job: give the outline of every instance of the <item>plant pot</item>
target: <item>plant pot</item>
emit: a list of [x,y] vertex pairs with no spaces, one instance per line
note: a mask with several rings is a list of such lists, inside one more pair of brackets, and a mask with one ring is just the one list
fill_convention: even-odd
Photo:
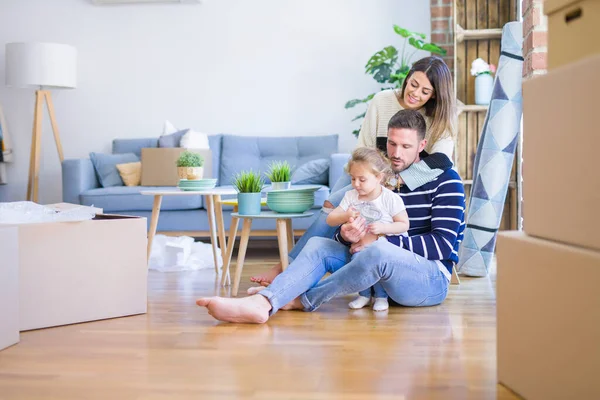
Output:
[[261,193],[260,192],[256,193],[237,193],[238,203],[238,213],[241,215],[259,215],[261,211]]
[[271,186],[273,190],[286,190],[291,188],[291,182],[289,181],[285,182],[271,182]]
[[197,180],[202,179],[203,177],[203,167],[178,167],[178,175],[180,179]]
[[475,77],[475,104],[480,105],[488,105],[491,100],[493,89],[494,78],[489,74],[481,74]]

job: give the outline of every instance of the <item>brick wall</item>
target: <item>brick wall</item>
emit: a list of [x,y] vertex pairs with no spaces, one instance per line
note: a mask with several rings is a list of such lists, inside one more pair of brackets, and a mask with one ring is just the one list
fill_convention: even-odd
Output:
[[543,0],[522,0],[523,32],[524,37],[523,50],[524,61],[523,68],[523,78],[527,79],[533,76],[545,73],[547,68],[547,18],[543,13]]
[[454,32],[453,11],[453,0],[430,0],[431,16],[431,42],[447,50],[447,54],[443,58],[452,71],[454,67],[454,53],[453,36]]

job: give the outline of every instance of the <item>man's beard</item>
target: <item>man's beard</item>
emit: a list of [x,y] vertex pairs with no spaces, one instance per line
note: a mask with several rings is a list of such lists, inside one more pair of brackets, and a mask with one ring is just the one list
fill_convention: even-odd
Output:
[[[393,163],[392,164],[392,170],[394,173],[398,173],[403,171],[407,169],[412,165],[414,164],[417,158],[417,156],[416,155],[412,161],[413,162],[403,164],[403,165],[399,167],[395,167]],[[393,162],[393,159],[391,159],[389,160]]]

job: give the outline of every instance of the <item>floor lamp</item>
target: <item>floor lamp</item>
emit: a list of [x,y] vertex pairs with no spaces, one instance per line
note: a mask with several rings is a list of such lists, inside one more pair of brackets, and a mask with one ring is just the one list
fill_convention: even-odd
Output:
[[29,169],[27,192],[27,200],[37,202],[41,145],[41,136],[43,116],[43,104],[46,103],[61,165],[64,158],[62,146],[54,112],[54,107],[49,89],[72,89],[76,87],[77,63],[77,53],[75,48],[69,45],[52,43],[8,43],[6,47],[6,86],[13,87],[37,88],[36,92]]

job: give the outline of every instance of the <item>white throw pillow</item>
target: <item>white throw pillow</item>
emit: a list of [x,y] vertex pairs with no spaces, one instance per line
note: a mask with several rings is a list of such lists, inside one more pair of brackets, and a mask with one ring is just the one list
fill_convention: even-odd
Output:
[[196,132],[190,129],[185,135],[181,138],[180,147],[184,148],[201,149],[209,149],[208,135],[204,133]]
[[169,135],[179,131],[178,129],[174,127],[174,126],[170,121],[166,120],[165,121],[163,127],[163,132],[161,136]]

